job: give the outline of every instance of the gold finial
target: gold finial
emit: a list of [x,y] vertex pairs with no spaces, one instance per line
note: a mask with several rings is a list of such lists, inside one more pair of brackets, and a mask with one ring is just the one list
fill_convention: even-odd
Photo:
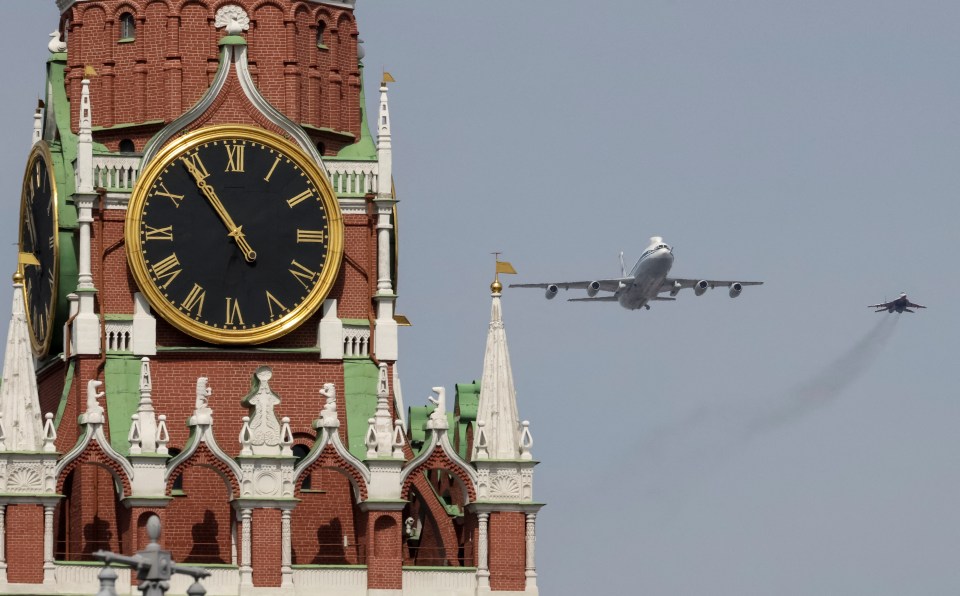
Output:
[[12,279],[14,284],[22,284],[24,280],[25,279],[23,274],[18,270],[13,274]]
[[501,252],[494,252],[490,254],[495,255],[496,262],[495,271],[495,279],[490,288],[492,293],[499,294],[502,292],[503,286],[499,280],[499,274],[516,274],[516,272],[512,265],[508,262],[498,260]]

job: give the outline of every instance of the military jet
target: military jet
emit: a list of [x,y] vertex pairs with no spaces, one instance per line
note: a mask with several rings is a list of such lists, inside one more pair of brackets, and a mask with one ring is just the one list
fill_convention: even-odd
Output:
[[895,312],[900,313],[906,312],[911,313],[915,313],[915,311],[910,308],[928,308],[925,306],[913,303],[908,299],[906,293],[901,293],[897,299],[887,302],[868,306],[871,308],[876,308],[876,312],[886,312],[891,313]]

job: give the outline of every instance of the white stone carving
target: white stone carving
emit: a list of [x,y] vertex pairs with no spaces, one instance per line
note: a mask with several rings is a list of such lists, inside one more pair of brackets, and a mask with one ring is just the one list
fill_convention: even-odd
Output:
[[361,196],[371,193],[377,193],[379,189],[378,179],[380,174],[377,162],[337,161],[327,159],[324,163],[334,191],[338,195],[357,195]]
[[39,493],[43,492],[43,467],[41,462],[31,462],[27,463],[17,463],[8,468],[7,479],[6,492],[13,493]]
[[272,377],[272,370],[266,366],[260,366],[255,373],[255,390],[243,400],[244,405],[253,408],[253,415],[249,424],[250,434],[250,441],[254,454],[261,455],[280,454],[281,426],[274,409],[280,402],[280,398],[270,389],[269,382]]
[[437,398],[430,397],[426,398],[437,407],[434,410],[430,415],[427,424],[427,429],[447,429],[449,425],[446,414],[446,400],[444,387],[433,387],[432,391],[437,394]]
[[533,460],[532,452],[533,440],[529,428],[530,422],[525,420],[521,423],[522,427],[520,438],[519,450],[520,452],[520,458],[526,460]]
[[58,31],[53,31],[48,35],[51,39],[48,43],[48,50],[52,53],[62,53],[67,51],[67,44],[61,38],[61,33]]
[[161,414],[158,418],[157,437],[157,453],[160,454],[165,455],[169,453],[167,446],[169,442],[169,435],[166,423],[166,415]]
[[13,296],[12,311],[4,357],[2,386],[0,384],[0,411],[3,417],[3,442],[6,449],[14,451],[40,451],[42,443],[42,427],[34,359],[31,346],[23,301],[23,284],[18,281],[13,284]]
[[249,30],[250,19],[245,10],[237,5],[228,5],[221,7],[216,13],[214,26],[218,29],[226,27],[226,31],[228,35],[238,35],[243,31]]
[[106,322],[105,329],[106,327],[107,352],[128,352],[132,350],[133,324],[133,320],[111,320]]
[[320,419],[322,427],[334,428],[338,427],[339,423],[337,415],[336,398],[336,389],[334,383],[325,383],[319,393],[325,398],[325,404],[320,413]]
[[87,390],[86,411],[81,417],[81,424],[102,424],[104,419],[103,417],[104,409],[98,402],[99,398],[104,397],[106,393],[97,391],[104,384],[100,381],[94,379],[87,382]]
[[128,193],[132,192],[140,172],[140,157],[135,155],[94,155],[92,159],[93,175],[93,184],[97,187],[103,188],[110,192]]
[[196,382],[195,405],[194,413],[190,420],[193,424],[200,425],[208,425],[212,424],[212,410],[209,406],[209,398],[212,393],[212,388],[209,387],[207,377],[198,377]]
[[370,356],[370,339],[371,335],[369,326],[343,325],[343,356],[354,357]]
[[490,481],[490,494],[489,496],[491,500],[519,500],[521,492],[520,489],[520,481],[517,475],[507,472],[502,471],[495,474]]

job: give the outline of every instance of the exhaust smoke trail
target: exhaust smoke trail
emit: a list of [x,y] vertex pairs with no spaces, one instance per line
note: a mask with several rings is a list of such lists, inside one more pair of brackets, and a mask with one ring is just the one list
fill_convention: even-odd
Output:
[[638,454],[645,463],[641,465],[643,477],[657,485],[646,492],[663,493],[665,481],[671,477],[674,491],[686,484],[691,473],[704,471],[724,458],[733,450],[765,433],[795,422],[815,411],[836,402],[851,385],[866,374],[893,335],[899,317],[885,316],[867,333],[849,349],[811,378],[783,394],[781,398],[772,398],[766,401],[736,402],[701,407],[683,419],[656,432],[638,446]]

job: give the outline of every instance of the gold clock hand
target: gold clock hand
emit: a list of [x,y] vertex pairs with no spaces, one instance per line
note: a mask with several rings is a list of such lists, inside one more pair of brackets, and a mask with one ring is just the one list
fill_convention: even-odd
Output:
[[223,205],[213,188],[191,160],[183,158],[183,162],[194,179],[199,189],[211,204],[227,228],[229,237],[233,237],[248,263],[256,260],[256,253],[251,247],[242,231],[242,226],[237,226]]

